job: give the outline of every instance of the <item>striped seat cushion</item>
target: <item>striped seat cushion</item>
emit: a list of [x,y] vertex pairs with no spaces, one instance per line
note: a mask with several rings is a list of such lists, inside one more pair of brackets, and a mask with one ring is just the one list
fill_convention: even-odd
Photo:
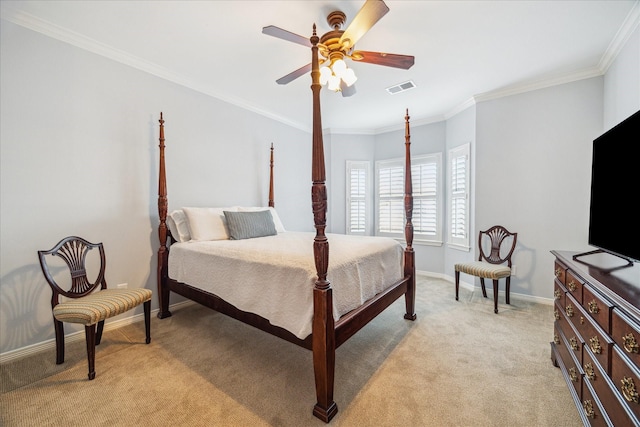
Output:
[[148,289],[105,289],[84,297],[73,299],[60,303],[54,307],[53,314],[56,319],[63,322],[76,323],[86,325],[90,325],[125,312],[151,299],[152,295],[152,291]]
[[460,263],[455,264],[455,271],[461,272],[479,277],[494,279],[498,279],[507,277],[511,275],[511,271],[510,267],[503,265],[487,263],[488,262],[474,261],[476,262]]

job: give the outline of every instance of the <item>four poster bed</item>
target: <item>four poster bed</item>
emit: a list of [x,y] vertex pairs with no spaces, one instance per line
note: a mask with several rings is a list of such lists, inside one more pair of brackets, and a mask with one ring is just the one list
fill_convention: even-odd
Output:
[[[312,44],[313,140],[312,163],[312,204],[316,233],[272,231],[255,236],[181,243],[169,230],[166,176],[165,170],[164,121],[160,114],[159,195],[158,200],[160,245],[158,255],[159,318],[170,317],[169,296],[171,291],[274,335],[312,351],[317,401],[312,414],[328,423],[338,411],[333,398],[336,349],[400,297],[404,295],[406,310],[405,319],[415,320],[415,270],[413,242],[411,173],[405,173],[405,192],[404,203],[406,218],[405,232],[406,248],[390,238],[325,234],[327,199],[320,105],[320,90],[317,46],[319,39],[314,25]],[[405,117],[405,171],[411,171],[409,118],[407,110]],[[269,191],[269,204],[275,224],[277,215],[273,211],[273,150],[272,146]],[[227,226],[231,227],[235,214],[226,213]],[[277,315],[282,311],[290,313],[286,319]],[[329,264],[329,242],[333,261]],[[261,286],[246,286],[257,282]],[[335,286],[326,279],[329,275]]]

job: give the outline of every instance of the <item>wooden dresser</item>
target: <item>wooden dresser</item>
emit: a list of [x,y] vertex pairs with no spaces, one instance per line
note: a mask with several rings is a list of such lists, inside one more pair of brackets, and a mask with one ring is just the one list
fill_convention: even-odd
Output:
[[551,251],[555,257],[554,276],[555,317],[553,341],[551,345],[551,358],[554,365],[560,368],[575,402],[584,425],[601,426],[640,426],[640,265],[616,269],[614,267],[626,264],[623,260],[608,254],[585,255],[574,259],[575,252]]

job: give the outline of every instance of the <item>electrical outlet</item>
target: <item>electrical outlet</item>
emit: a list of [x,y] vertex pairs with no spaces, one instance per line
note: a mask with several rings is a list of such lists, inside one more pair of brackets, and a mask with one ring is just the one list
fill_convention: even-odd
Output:
[[516,265],[512,265],[511,270],[511,274],[512,276],[516,276],[516,270],[517,272]]
[[128,288],[128,283],[121,283],[117,285],[117,288],[121,289],[125,289]]

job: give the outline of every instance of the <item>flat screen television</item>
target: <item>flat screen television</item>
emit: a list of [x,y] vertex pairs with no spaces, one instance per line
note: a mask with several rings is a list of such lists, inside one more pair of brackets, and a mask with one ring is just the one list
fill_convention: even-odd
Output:
[[597,248],[598,252],[603,251],[625,259],[630,265],[640,260],[640,179],[640,110],[594,140],[593,147],[588,244]]

